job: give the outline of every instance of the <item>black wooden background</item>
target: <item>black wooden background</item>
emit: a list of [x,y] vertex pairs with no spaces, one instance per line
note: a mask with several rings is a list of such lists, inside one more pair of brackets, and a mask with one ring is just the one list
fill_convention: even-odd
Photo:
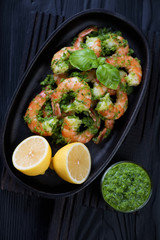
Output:
[[[112,211],[106,206],[100,196],[99,183],[100,177],[83,191],[69,198],[56,200],[47,199],[39,197],[13,182],[5,172],[2,172],[3,166],[3,156],[1,152],[0,167],[1,179],[0,202],[0,239],[5,240],[35,240],[39,239],[44,240],[99,240],[160,240],[160,210],[159,206],[160,200],[160,139],[159,135],[160,131],[160,50],[160,0],[120,0],[22,0],[0,0],[0,81],[1,85],[0,90],[1,101],[0,108],[0,119],[1,127],[6,112],[18,83],[20,82],[20,77],[39,48],[49,34],[65,19],[82,10],[94,8],[100,8],[119,13],[125,16],[139,27],[144,32],[152,50],[153,64],[149,87],[138,116],[128,135],[112,161],[127,159],[137,162],[146,168],[151,175],[153,186],[153,192],[152,197],[148,205],[138,212],[133,214],[123,214]],[[46,25],[49,29],[45,33]]]

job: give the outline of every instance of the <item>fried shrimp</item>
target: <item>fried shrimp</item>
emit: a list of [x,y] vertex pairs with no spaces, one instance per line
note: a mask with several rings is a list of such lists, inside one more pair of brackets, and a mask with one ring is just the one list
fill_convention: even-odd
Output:
[[117,39],[118,39],[117,42],[117,46],[116,53],[119,55],[127,55],[129,51],[129,46],[127,42],[126,44],[126,40],[123,40],[125,39],[121,36],[118,36]]
[[129,51],[129,47],[128,43],[123,37],[118,35],[115,33],[109,33],[101,37],[102,36],[91,37],[87,36],[86,39],[86,43],[85,41],[86,46],[94,51],[97,57],[99,57],[102,55],[112,55],[110,54],[117,55],[127,55]]
[[86,42],[86,46],[95,52],[96,56],[99,57],[101,56],[102,49],[101,48],[101,40],[97,37],[87,37]]
[[84,38],[89,34],[94,31],[98,32],[96,31],[98,31],[97,27],[92,27],[88,28],[79,33],[77,38],[73,46],[77,48],[80,48],[81,47],[81,43],[85,42],[84,41]]
[[97,137],[92,141],[95,141],[93,142],[97,144],[100,143],[103,139],[107,138],[114,126],[114,122],[115,122],[114,120],[110,120],[106,119],[104,123],[105,126],[104,127],[100,132]]
[[138,59],[134,58],[130,56],[113,56],[115,57],[110,57],[106,59],[107,63],[111,64],[116,67],[120,68],[124,68],[128,73],[128,74],[125,78],[129,86],[136,86],[140,84],[142,76],[142,71],[141,66]]
[[86,42],[87,47],[88,47],[94,51],[97,57],[100,57],[104,50],[105,54],[110,54],[113,52],[114,54],[112,55],[127,55],[129,50],[129,46],[128,45],[122,36],[118,36],[115,34],[107,34],[105,40],[101,40],[98,36],[96,37],[87,37]]
[[106,119],[113,120],[118,119],[124,114],[127,109],[128,105],[128,98],[126,93],[120,89],[119,88],[116,92],[116,96],[117,98],[115,103],[112,102],[110,96],[108,92],[103,98],[101,98],[97,105],[96,109],[100,115],[106,118]]
[[79,131],[80,128],[83,124],[83,120],[79,119],[79,117],[72,116],[68,116],[64,118],[64,122],[62,128],[62,136],[65,138],[66,142],[79,142],[86,143],[90,141],[98,131],[98,130],[100,126],[100,118],[98,118],[94,115],[93,117],[93,113],[90,115],[93,120],[92,123],[93,121],[92,125],[91,125],[81,132],[82,131]]
[[91,105],[91,92],[89,87],[88,84],[79,78],[77,77],[73,77],[71,78],[65,79],[64,81],[60,83],[51,96],[53,112],[56,116],[60,117],[62,114],[61,110],[60,105],[61,100],[64,94],[67,94],[72,91],[74,96],[74,98],[67,106],[63,107],[64,112],[68,112],[66,113],[78,111],[80,112],[89,110]]
[[42,110],[43,107],[46,102],[49,98],[53,91],[43,91],[37,95],[31,102],[25,114],[25,117],[24,117],[27,123],[30,130],[34,133],[39,134],[43,136],[50,136],[53,134],[52,129],[58,121],[56,117],[52,116],[54,117],[46,118],[48,119],[42,118],[40,121],[38,118],[38,114],[40,110]]
[[68,74],[67,73],[64,73],[60,74],[53,74],[54,79],[57,85],[59,85],[62,81],[62,80],[67,78]]
[[108,52],[108,54],[113,53],[113,55],[127,55],[129,51],[129,47],[128,43],[123,37],[118,35],[115,33],[111,33],[107,34],[105,39],[102,42],[102,48],[106,51],[104,52]]
[[53,71],[54,74],[61,74],[66,72],[70,69],[70,65],[68,60],[71,52],[73,52],[80,49],[81,48],[71,47],[65,47],[63,48],[56,53],[54,55],[51,62],[51,67]]

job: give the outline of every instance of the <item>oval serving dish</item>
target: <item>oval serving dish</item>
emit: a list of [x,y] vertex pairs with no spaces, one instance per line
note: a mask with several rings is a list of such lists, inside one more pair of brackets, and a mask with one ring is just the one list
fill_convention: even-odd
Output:
[[[140,107],[146,91],[149,80],[151,66],[150,51],[147,43],[144,37],[137,27],[122,16],[100,9],[96,9],[94,10],[88,10],[77,14],[70,18],[57,28],[57,29],[44,44],[26,71],[22,79],[21,83],[16,92],[6,118],[3,135],[3,149],[5,164],[11,176],[22,183],[31,190],[36,192],[40,195],[50,198],[65,197],[76,193],[83,189],[93,181],[104,169],[108,164],[122,143],[133,123]],[[34,98],[33,97],[41,91],[40,82],[44,79],[46,75],[51,73],[50,65],[53,54],[65,46],[69,46],[75,36],[82,30],[92,25],[95,25],[99,27],[111,27],[111,29],[121,31],[124,38],[128,40],[130,48],[134,49],[135,54],[141,61],[143,76],[141,84],[135,88],[134,92],[129,97],[129,106],[125,114],[116,123],[109,137],[97,145],[92,142],[86,144],[91,154],[92,162],[92,166],[90,175],[86,182],[80,185],[69,184],[58,177],[54,171],[49,170],[43,175],[33,177],[29,177],[22,174],[15,169],[12,164],[12,154],[16,146],[24,139],[32,134],[25,123],[23,117],[30,101]],[[51,145],[54,154],[61,146],[54,146],[52,145],[49,138],[47,138]]]

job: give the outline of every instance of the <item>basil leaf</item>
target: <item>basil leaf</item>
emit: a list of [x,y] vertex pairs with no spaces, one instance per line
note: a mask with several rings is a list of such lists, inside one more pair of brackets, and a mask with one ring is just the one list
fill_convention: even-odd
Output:
[[86,71],[91,69],[93,68],[97,68],[98,65],[97,60],[97,59],[96,55],[93,50],[89,49],[81,49],[83,50],[79,50],[72,52],[69,58],[70,64],[74,67],[82,71]]
[[107,64],[99,65],[96,71],[96,75],[99,81],[104,85],[109,88],[113,89],[117,89],[118,86],[120,82],[120,75],[118,69],[110,64],[106,63]]
[[104,57],[100,57],[96,60],[98,61],[98,65],[102,65],[105,64],[106,60],[106,58]]

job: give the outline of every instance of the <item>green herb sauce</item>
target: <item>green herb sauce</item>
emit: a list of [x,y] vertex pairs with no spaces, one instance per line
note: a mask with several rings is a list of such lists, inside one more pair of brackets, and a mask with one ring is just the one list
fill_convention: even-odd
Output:
[[42,89],[45,89],[47,85],[48,89],[51,89],[56,87],[56,81],[54,79],[53,75],[47,75],[45,79],[44,80],[40,82],[40,84],[42,87]]
[[149,177],[147,173],[144,169],[137,165],[133,163],[129,163],[125,162],[127,163],[122,163],[116,164],[108,170],[102,180],[102,194],[104,199],[110,206],[119,211],[126,212],[134,211],[140,208],[148,199],[151,193],[151,182]]

